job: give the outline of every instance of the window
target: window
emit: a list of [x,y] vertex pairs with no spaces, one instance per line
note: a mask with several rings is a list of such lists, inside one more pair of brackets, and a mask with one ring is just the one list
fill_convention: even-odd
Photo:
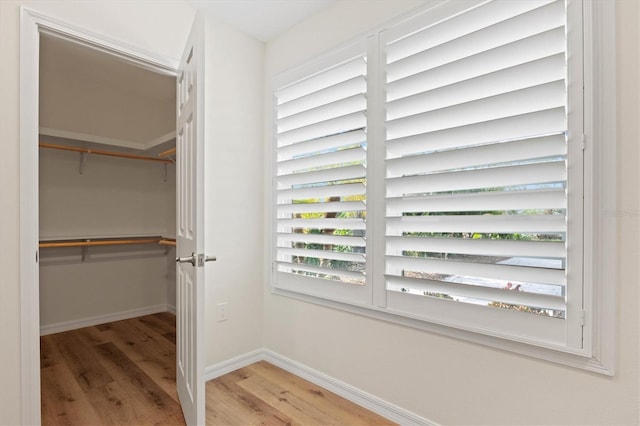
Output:
[[584,153],[585,114],[583,39],[583,16],[588,15],[580,1],[546,0],[517,2],[496,0],[471,2],[444,1],[279,78],[275,81],[275,231],[274,288],[287,294],[310,295],[316,300],[329,300],[362,313],[416,322],[587,357],[592,355],[586,319],[592,288],[584,277],[590,250],[585,244],[585,218],[592,214],[586,204],[592,189],[584,187],[592,173]]
[[[574,238],[566,219],[582,216],[581,205],[568,206],[568,192],[582,193],[582,181],[568,181],[567,168],[582,169],[582,148],[567,152],[582,139],[568,132],[566,8],[563,1],[547,2],[489,2],[434,23],[429,15],[418,32],[408,25],[385,32],[386,74],[386,158],[386,284],[389,307],[432,320],[525,338],[529,336],[563,344],[569,332],[565,321],[568,317],[566,301],[569,292],[579,292],[567,286],[566,265],[581,271],[580,256],[567,260],[567,243]],[[453,304],[420,300],[426,297],[477,306],[461,308],[447,306],[442,313],[438,306]],[[581,345],[581,329],[576,327],[575,345]],[[514,310],[517,314],[499,312],[495,309]],[[572,112],[579,114],[578,105],[572,105]]]
[[366,254],[367,120],[367,69],[365,45],[360,43],[339,53],[333,64],[291,84],[279,88],[275,94],[277,122],[276,151],[276,266],[281,287],[351,301],[361,300],[364,295]]

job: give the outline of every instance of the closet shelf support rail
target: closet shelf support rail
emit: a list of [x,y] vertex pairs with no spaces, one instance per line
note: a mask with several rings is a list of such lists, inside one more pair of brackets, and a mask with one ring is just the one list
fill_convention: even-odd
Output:
[[39,147],[53,149],[77,152],[87,154],[94,154],[98,155],[109,156],[139,160],[159,162],[172,165],[173,161],[169,159],[159,158],[145,156],[118,152],[84,148],[61,145],[46,143],[39,143]]
[[79,247],[102,246],[122,245],[145,244],[152,244],[150,243],[158,244],[165,239],[158,237],[153,238],[138,238],[116,239],[97,239],[71,240],[49,241],[41,241],[39,244],[39,248],[48,248],[71,247]]

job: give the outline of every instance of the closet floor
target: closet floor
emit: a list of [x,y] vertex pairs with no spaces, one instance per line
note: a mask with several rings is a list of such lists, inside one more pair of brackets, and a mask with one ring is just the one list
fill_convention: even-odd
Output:
[[160,313],[41,337],[41,378],[42,424],[47,425],[185,425],[178,399],[175,381],[175,316],[168,313]]
[[[41,369],[42,425],[185,425],[175,387],[175,316],[168,313],[160,313],[41,337]],[[206,421],[208,425],[389,425],[393,423],[341,397],[266,362],[259,362],[206,382]]]

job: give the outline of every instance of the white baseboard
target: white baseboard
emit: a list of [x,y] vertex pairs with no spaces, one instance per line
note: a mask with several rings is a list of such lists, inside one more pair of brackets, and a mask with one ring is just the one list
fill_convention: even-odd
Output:
[[263,349],[259,349],[210,366],[205,368],[204,379],[208,381],[238,369],[260,361],[265,360],[264,355],[265,351]]
[[205,381],[211,380],[235,370],[259,361],[266,361],[332,392],[348,400],[401,425],[440,426],[435,422],[431,421],[352,386],[270,350],[262,348],[205,368]]
[[272,351],[264,349],[264,360],[330,391],[342,397],[401,425],[413,425],[438,426],[438,424],[359,389],[350,385]]
[[167,305],[166,307],[166,311],[174,315],[176,315],[176,306],[172,305]]
[[40,336],[51,334],[87,327],[98,325],[106,323],[128,319],[146,315],[169,311],[169,306],[162,304],[137,309],[95,316],[57,323],[45,325],[41,325],[40,330]]

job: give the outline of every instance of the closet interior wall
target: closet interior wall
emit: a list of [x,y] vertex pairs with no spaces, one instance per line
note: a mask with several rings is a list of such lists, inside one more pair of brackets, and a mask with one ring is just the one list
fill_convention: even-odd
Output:
[[[41,41],[40,114],[40,142],[157,157],[158,152],[176,144],[170,135],[175,131],[175,79],[170,76],[166,88],[173,84],[172,93],[134,85],[144,80],[143,70],[83,47],[63,45],[43,37]],[[87,240],[149,236],[175,238],[175,206],[176,180],[174,164],[89,154],[82,155],[77,152],[41,148],[39,155],[39,194],[40,240]],[[130,245],[49,248],[40,248],[40,314],[42,334],[164,310],[175,311],[175,247],[157,244],[134,244]],[[147,80],[152,83],[158,79],[153,76]],[[53,54],[60,47],[63,53]]]

